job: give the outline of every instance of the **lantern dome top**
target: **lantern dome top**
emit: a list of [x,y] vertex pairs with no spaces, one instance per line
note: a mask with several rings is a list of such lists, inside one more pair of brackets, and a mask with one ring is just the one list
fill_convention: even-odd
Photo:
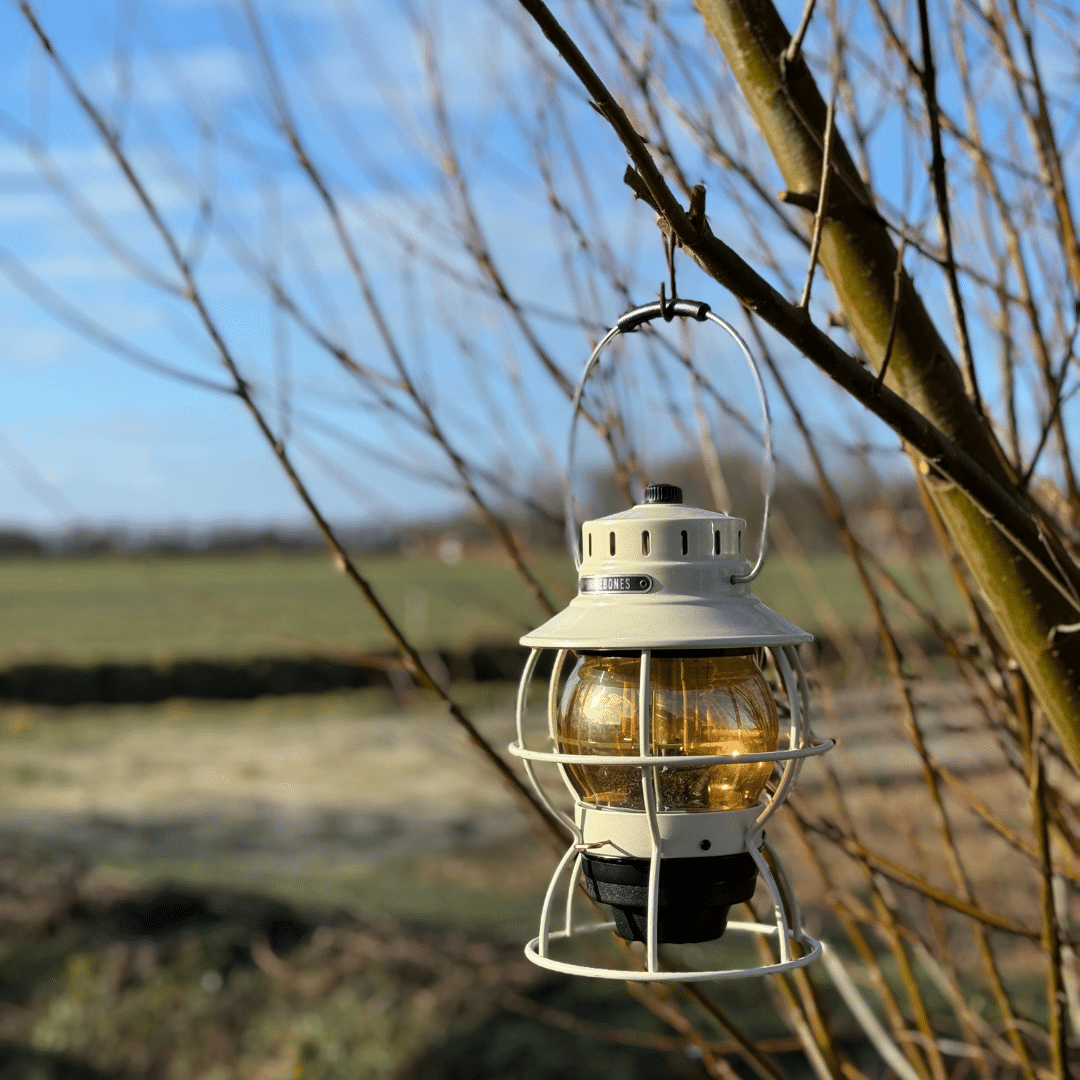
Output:
[[746,520],[673,502],[651,502],[582,524],[578,594],[565,609],[520,640],[529,647],[608,651],[630,649],[746,649],[804,643],[813,637],[766,606],[746,584],[733,583],[732,578],[746,575],[751,565],[740,553]]
[[740,521],[745,528],[745,521],[717,512],[684,505],[680,502],[668,501],[650,502],[646,501],[624,510],[583,524],[583,538],[588,527],[602,527],[605,522],[614,521],[655,519],[659,520],[688,518],[699,519],[709,519],[725,521]]

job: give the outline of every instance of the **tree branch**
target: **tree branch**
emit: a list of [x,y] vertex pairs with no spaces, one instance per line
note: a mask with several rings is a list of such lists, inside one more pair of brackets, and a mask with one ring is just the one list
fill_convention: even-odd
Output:
[[[1050,627],[1073,619],[1080,572],[1057,539],[1041,528],[1029,503],[1005,485],[1009,482],[980,415],[968,400],[956,367],[906,273],[902,278],[904,318],[898,325],[894,354],[903,351],[902,378],[894,378],[906,397],[892,392],[813,324],[805,311],[790,304],[716,236],[701,236],[679,204],[626,115],[550,11],[540,0],[519,0],[577,75],[620,138],[652,199],[683,246],[704,269],[902,437],[934,491],[953,538],[992,603],[994,613],[1073,761],[1080,769],[1080,642],[1046,644]],[[823,138],[810,116],[823,117],[827,107],[802,59],[781,79],[777,57],[791,39],[770,0],[696,0],[706,23],[726,53],[792,189],[798,190],[819,179],[807,175],[813,161],[819,174]],[[863,349],[880,360],[891,315],[896,252],[884,226],[868,222],[859,208],[873,205],[839,136],[834,156],[843,188],[840,218],[830,226],[828,272]],[[858,213],[861,226],[856,231],[846,219]]]
[[825,220],[831,167],[831,147],[834,124],[835,95],[830,100],[827,113],[821,174],[817,204],[814,218],[808,269],[803,291],[798,306],[804,310],[808,309],[813,281],[819,253],[822,235],[822,227]]
[[940,116],[936,88],[936,74],[933,57],[927,0],[918,0],[919,19],[923,59],[920,80],[926,102],[932,149],[931,173],[940,230],[944,247],[946,276],[948,281],[950,301],[962,355],[967,389],[975,409],[981,414],[983,410],[963,299],[960,291],[954,254],[945,161],[942,145]]

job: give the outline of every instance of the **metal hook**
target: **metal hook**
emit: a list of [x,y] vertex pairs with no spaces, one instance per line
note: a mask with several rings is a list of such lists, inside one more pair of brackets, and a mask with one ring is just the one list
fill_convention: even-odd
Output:
[[665,284],[661,283],[659,296],[662,316],[665,322],[671,322],[675,315],[675,303],[678,298],[676,284],[676,278],[674,260],[674,254],[676,241],[673,233],[661,231],[662,238],[669,275],[671,295],[669,302],[665,296]]

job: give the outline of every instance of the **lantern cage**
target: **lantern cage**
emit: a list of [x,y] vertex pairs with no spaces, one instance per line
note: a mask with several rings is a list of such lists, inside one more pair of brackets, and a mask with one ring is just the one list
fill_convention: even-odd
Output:
[[[567,496],[567,520],[579,576],[579,591],[568,607],[520,641],[531,648],[521,679],[516,706],[516,739],[508,749],[520,761],[543,806],[573,837],[546,890],[537,935],[524,949],[531,962],[550,970],[589,977],[637,981],[698,981],[729,980],[789,971],[812,963],[823,948],[803,927],[797,899],[777,853],[768,844],[764,828],[794,785],[805,760],[828,751],[836,741],[816,738],[811,731],[809,683],[797,647],[813,637],[769,609],[748,588],[762,566],[773,470],[770,423],[762,384],[751,354],[735,330],[701,303],[681,300],[644,306],[625,314],[593,351],[574,397],[575,423],[586,381],[604,348],[619,333],[631,332],[652,318],[678,315],[717,323],[737,341],[753,372],[765,419],[765,523],[755,566],[740,554],[744,520],[682,505],[680,490],[669,485],[650,485],[642,503],[624,512],[584,523],[579,535],[571,492]],[[777,732],[772,749],[745,753],[656,752],[663,720],[653,712],[658,669],[688,656],[754,658],[756,678],[765,686],[756,658],[768,655],[788,720],[786,733]],[[636,671],[636,754],[574,753],[560,747],[560,686],[569,655],[609,662],[616,656],[624,671]],[[694,770],[761,764],[772,764],[750,804],[728,809],[668,807],[662,793]],[[659,944],[714,940],[726,932],[775,938],[779,961],[759,966],[680,971],[660,967]],[[587,966],[552,954],[555,943],[608,930],[644,942],[645,970]],[[709,893],[719,914],[696,938],[665,929],[664,908],[679,891],[663,873],[666,866],[690,872],[690,902]],[[582,770],[607,768],[640,778],[640,807],[581,797]],[[546,702],[548,749],[529,747],[526,734],[527,698],[543,652],[554,651]],[[751,896],[759,876],[772,901],[773,923],[727,921],[728,907]],[[614,907],[615,921],[573,924],[573,900],[582,875],[589,896]],[[558,808],[536,773],[537,763],[552,763],[575,799],[573,817]],[[727,879],[703,887],[700,871],[719,866],[726,855],[752,871],[731,889]],[[596,865],[639,874],[633,886],[600,884],[589,876]],[[562,880],[567,886],[561,930],[553,927]],[[770,691],[767,706],[778,716]]]

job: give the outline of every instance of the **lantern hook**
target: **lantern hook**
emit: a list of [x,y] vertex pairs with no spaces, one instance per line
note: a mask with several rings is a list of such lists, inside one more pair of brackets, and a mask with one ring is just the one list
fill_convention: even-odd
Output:
[[676,275],[674,258],[675,248],[677,242],[672,231],[662,229],[661,236],[669,275],[670,289],[670,302],[665,298],[665,283],[661,282],[659,294],[661,314],[665,322],[671,322],[676,314],[675,306],[678,299],[676,283]]

